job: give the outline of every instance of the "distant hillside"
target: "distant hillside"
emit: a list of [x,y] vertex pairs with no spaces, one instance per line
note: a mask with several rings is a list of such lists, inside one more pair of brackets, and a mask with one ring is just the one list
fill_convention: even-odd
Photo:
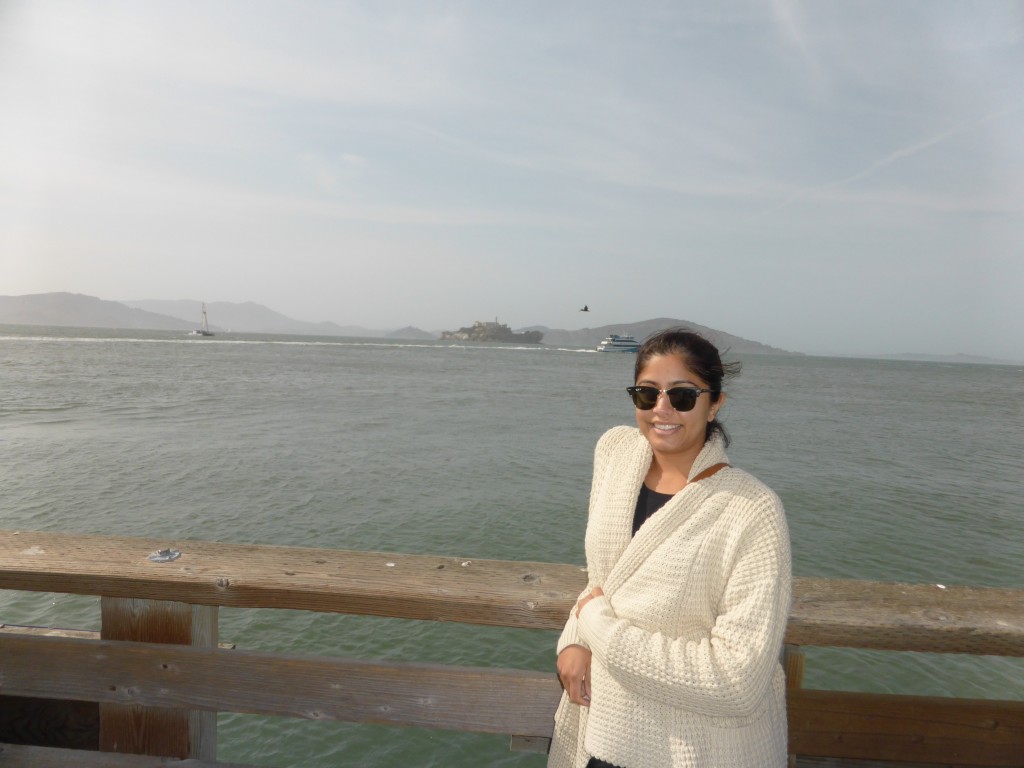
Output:
[[736,354],[775,354],[792,355],[799,354],[740,337],[685,320],[665,318],[659,318],[650,320],[588,328],[572,331],[548,329],[542,326],[534,326],[530,328],[544,332],[543,344],[552,346],[594,347],[609,334],[630,335],[641,341],[655,332],[670,327],[682,327],[701,333],[724,352]]
[[174,330],[190,330],[198,325],[199,317],[198,305],[192,322],[136,308],[132,308],[120,303],[80,294],[64,293],[49,293],[20,296],[0,296],[0,323],[11,324],[131,329]]
[[439,336],[409,325],[405,327],[394,331],[386,333],[386,337],[390,339],[415,340],[436,340]]
[[[118,302],[73,293],[51,293],[20,296],[0,296],[0,324],[4,324],[188,331],[198,327],[202,302],[195,300],[146,300]],[[206,302],[209,325],[214,332],[228,332],[428,340],[437,339],[439,335],[410,326],[397,330],[376,330],[358,326],[343,326],[330,322],[313,323],[293,319],[253,302],[238,303]],[[683,320],[660,318],[570,331],[536,326],[516,330],[517,332],[538,331],[543,333],[542,345],[593,348],[609,333],[628,334],[642,340],[655,331],[674,326],[683,326],[703,333],[723,350],[737,354],[797,354]]]
[[[386,332],[355,326],[343,326],[330,322],[310,322],[293,319],[254,302],[237,303],[227,302],[207,302],[207,311],[210,327],[214,330],[256,333],[369,337],[382,337]],[[202,302],[194,300],[134,300],[121,302],[126,306],[192,321],[193,325],[198,323]]]

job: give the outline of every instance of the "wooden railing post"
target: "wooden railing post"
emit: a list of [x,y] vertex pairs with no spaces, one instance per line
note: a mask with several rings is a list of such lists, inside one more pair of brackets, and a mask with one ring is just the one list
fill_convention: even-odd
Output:
[[[802,688],[804,672],[805,655],[798,645],[785,644],[783,651],[783,662],[786,678],[787,694],[792,691],[797,691]],[[788,756],[788,768],[796,768],[797,758],[796,753],[790,752]]]
[[[105,704],[100,704],[100,750],[106,751],[170,757],[216,760],[216,712],[138,706],[134,704]],[[101,601],[102,622],[101,639],[176,644],[215,648],[218,640],[218,608],[178,602],[104,597]]]

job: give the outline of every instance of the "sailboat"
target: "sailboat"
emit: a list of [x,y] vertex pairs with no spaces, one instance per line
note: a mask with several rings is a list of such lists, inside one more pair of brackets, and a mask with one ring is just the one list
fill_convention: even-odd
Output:
[[201,311],[201,320],[199,328],[191,331],[189,335],[196,336],[211,337],[215,334],[209,330],[205,303],[203,301]]

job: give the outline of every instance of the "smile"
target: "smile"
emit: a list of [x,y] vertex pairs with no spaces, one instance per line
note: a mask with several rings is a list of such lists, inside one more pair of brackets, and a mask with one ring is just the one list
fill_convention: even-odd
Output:
[[655,430],[666,432],[672,431],[680,428],[681,425],[671,424],[654,424],[652,425]]

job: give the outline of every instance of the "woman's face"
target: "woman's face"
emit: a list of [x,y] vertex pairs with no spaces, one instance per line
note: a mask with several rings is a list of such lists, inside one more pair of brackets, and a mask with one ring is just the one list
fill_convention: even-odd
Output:
[[[722,392],[717,403],[711,403],[711,393],[700,393],[693,410],[683,412],[674,410],[666,394],[660,394],[654,408],[650,410],[636,410],[636,419],[640,431],[650,443],[656,455],[678,461],[692,463],[704,445],[707,425],[724,402],[725,396]],[[641,370],[635,385],[655,387],[660,390],[666,390],[676,387],[708,388],[708,384],[691,371],[677,353],[651,357]]]

